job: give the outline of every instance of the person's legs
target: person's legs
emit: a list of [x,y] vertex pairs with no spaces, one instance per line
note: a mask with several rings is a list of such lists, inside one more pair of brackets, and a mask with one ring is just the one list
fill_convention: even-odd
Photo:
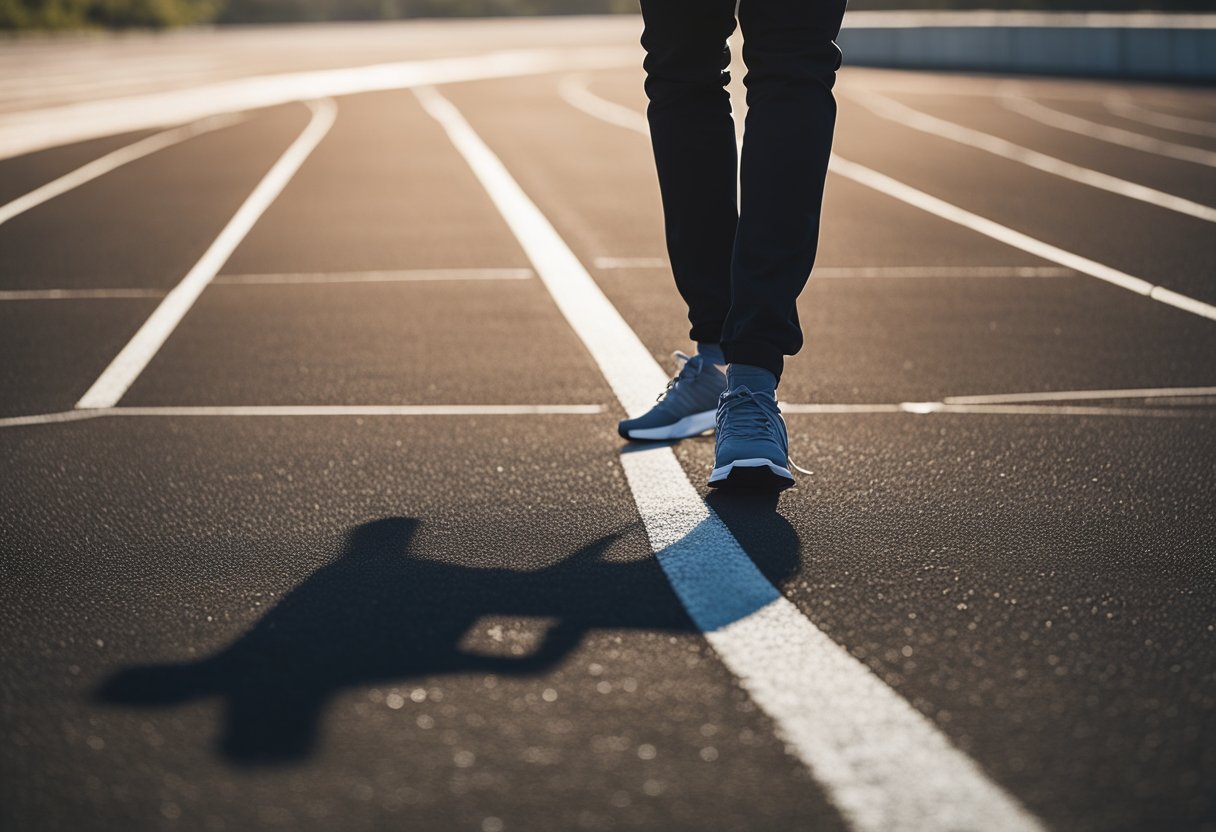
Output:
[[837,107],[831,91],[841,56],[835,42],[845,9],[845,0],[740,0],[739,18],[743,33],[748,107],[741,171],[741,208],[733,251],[730,309],[723,328],[723,347],[727,362],[761,367],[780,379],[785,355],[797,353],[803,342],[795,303],[810,274],[817,249],[821,205]]
[[698,343],[698,354],[690,357],[677,352],[680,370],[651,410],[619,422],[618,431],[625,439],[663,441],[698,435],[714,427],[719,396],[727,385],[720,343],[722,328],[730,303],[730,266],[737,222],[735,130],[726,86],[729,57],[727,39],[735,28],[734,0],[642,0],[645,30],[641,41],[647,53],[645,61],[648,114],[664,211],[668,252],[677,286],[688,307],[692,339]]
[[718,344],[731,301],[730,270],[737,223],[737,145],[727,89],[729,57],[727,39],[735,29],[735,0],[642,0],[646,78],[645,89],[650,102],[647,111],[664,212],[667,247],[677,287],[688,307],[692,341]]

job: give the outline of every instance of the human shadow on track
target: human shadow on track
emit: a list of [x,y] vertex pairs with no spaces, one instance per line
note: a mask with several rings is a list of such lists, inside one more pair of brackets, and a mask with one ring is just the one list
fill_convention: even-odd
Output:
[[[338,559],[312,574],[234,643],[219,653],[197,662],[127,668],[111,676],[94,694],[101,703],[134,707],[168,707],[215,696],[226,700],[226,719],[218,752],[231,763],[242,766],[284,765],[303,761],[312,753],[326,705],[332,696],[346,688],[401,682],[407,678],[472,672],[518,675],[542,674],[562,661],[591,630],[692,631],[692,626],[653,559],[613,562],[605,554],[626,532],[603,536],[556,564],[534,571],[470,567],[427,559],[414,550],[420,520],[395,516],[353,528]],[[486,655],[465,649],[461,644],[482,616],[531,616],[553,621],[533,653],[520,656]],[[771,512],[768,519],[780,526],[763,556],[769,567],[791,572],[797,565],[798,540],[786,522]]]

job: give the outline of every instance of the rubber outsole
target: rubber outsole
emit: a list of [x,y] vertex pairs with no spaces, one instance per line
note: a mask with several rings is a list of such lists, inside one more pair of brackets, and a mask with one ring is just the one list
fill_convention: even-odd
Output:
[[668,441],[698,436],[714,429],[716,420],[716,410],[708,410],[685,417],[670,425],[652,428],[630,430],[623,427],[623,423],[618,425],[618,433],[622,438],[632,441]]
[[708,483],[709,487],[731,490],[778,491],[791,487],[795,484],[794,476],[789,470],[766,459],[750,459],[736,461],[714,469],[710,476]]

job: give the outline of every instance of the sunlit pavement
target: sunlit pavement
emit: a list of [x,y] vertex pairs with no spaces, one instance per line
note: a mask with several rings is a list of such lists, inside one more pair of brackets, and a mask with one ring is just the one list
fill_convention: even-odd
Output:
[[[7,829],[944,829],[1211,829],[1216,822],[1212,551],[1216,550],[1216,95],[1208,88],[845,69],[818,268],[799,304],[809,346],[789,364],[781,390],[799,482],[777,500],[705,496],[712,437],[649,450],[622,447],[614,423],[659,389],[688,328],[668,270],[645,122],[637,18],[294,27],[7,45],[0,53],[0,136],[28,149],[0,160],[0,662],[0,827]],[[39,123],[97,133],[99,112],[118,133],[62,144],[37,132]],[[166,97],[194,108],[184,131],[139,107]],[[317,101],[297,102],[287,73],[316,72]],[[405,63],[388,73],[331,74],[344,68]],[[264,76],[259,107],[233,106]]]

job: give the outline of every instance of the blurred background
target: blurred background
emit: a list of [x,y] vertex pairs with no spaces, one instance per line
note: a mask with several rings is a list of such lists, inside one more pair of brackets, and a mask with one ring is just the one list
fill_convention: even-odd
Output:
[[[158,28],[197,24],[234,24],[283,22],[375,20],[445,17],[637,13],[637,0],[0,0],[0,29],[13,31],[28,30],[151,27]],[[1212,11],[1212,0],[850,0],[851,10],[919,10],[992,9],[1051,11]]]

